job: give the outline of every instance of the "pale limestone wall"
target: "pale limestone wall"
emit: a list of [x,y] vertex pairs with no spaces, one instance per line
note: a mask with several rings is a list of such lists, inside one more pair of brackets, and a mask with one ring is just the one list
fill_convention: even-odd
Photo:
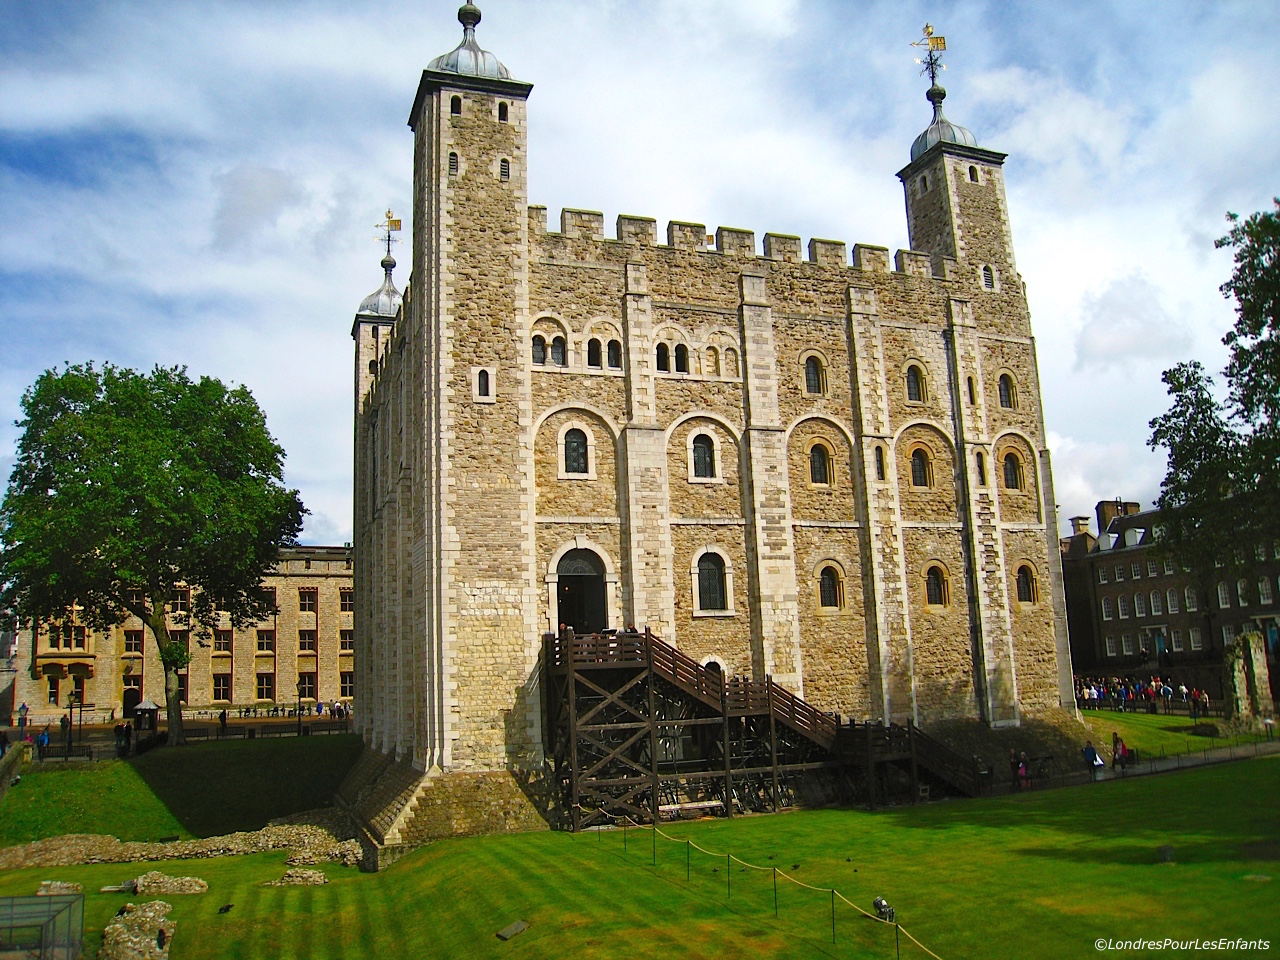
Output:
[[[772,676],[822,707],[856,717],[929,719],[977,714],[999,723],[1058,702],[1063,671],[1052,501],[1029,317],[1013,257],[999,154],[940,147],[903,171],[913,251],[899,251],[845,242],[765,233],[760,257],[753,231],[721,226],[710,245],[703,224],[671,222],[664,236],[651,218],[620,216],[610,238],[597,211],[564,210],[553,232],[545,208],[525,206],[525,103],[513,84],[477,80],[455,90],[438,77],[425,79],[415,129],[414,289],[395,334],[370,332],[357,351],[357,586],[370,718],[362,728],[372,745],[427,766],[480,771],[536,761],[540,753],[536,659],[540,634],[556,624],[555,563],[569,548],[593,548],[605,565],[609,622],[645,624],[699,660],[716,657],[730,673]],[[709,547],[722,554],[732,578],[732,609],[714,616],[695,608],[696,556]],[[591,438],[588,476],[566,475],[561,438],[574,427]],[[701,433],[715,440],[716,476],[693,477],[690,440]],[[948,571],[949,603],[926,604],[923,577],[932,564]],[[842,605],[823,609],[817,585],[824,564],[841,572]],[[1024,561],[1037,570],[1038,601],[1016,604],[1015,570]],[[1023,462],[1023,489],[1006,490],[999,458],[1012,449]],[[814,442],[831,451],[829,482],[814,484],[809,465]],[[917,447],[929,453],[930,483],[913,485],[909,457]],[[618,365],[588,362],[592,340],[622,347]],[[914,363],[924,374],[924,397],[908,399],[905,372]],[[997,387],[1003,373],[1016,383],[1016,404],[1002,408]],[[821,388],[806,384],[805,360],[821,364]],[[492,395],[476,395],[476,371],[491,375]],[[533,363],[533,337],[548,344],[545,362]],[[375,376],[362,371],[372,349],[383,359]],[[449,115],[448,97],[463,96],[463,116]],[[495,120],[500,99],[510,105],[510,124]],[[566,344],[563,364],[550,354],[557,337]]]

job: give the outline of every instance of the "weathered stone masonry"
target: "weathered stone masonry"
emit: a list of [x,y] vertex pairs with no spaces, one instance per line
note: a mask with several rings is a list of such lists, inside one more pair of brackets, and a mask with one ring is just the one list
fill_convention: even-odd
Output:
[[[537,651],[545,630],[646,624],[696,659],[760,679],[769,674],[822,708],[853,717],[927,721],[960,714],[1003,724],[1071,697],[1049,465],[1027,303],[1012,253],[1001,154],[945,138],[922,151],[902,172],[912,252],[854,245],[767,233],[761,249],[752,231],[672,221],[661,244],[653,219],[622,215],[608,238],[602,213],[566,209],[552,231],[545,208],[527,205],[527,99],[531,89],[476,46],[464,6],[465,44],[425,70],[410,120],[415,135],[413,282],[391,317],[363,309],[356,322],[356,577],[360,723],[368,744],[425,772],[484,772],[536,767],[542,759]],[[708,599],[718,571],[722,600]]]

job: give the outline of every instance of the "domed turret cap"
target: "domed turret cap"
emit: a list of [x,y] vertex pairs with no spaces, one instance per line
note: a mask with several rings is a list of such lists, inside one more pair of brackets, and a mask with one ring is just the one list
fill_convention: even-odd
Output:
[[362,300],[358,313],[363,315],[393,318],[397,315],[402,301],[402,296],[393,283],[391,274],[397,262],[388,254],[380,261],[385,273],[383,286]]
[[481,12],[474,4],[466,3],[459,9],[458,18],[464,29],[463,41],[455,49],[431,61],[428,70],[465,75],[501,79],[511,79],[509,71],[493,54],[480,48],[475,38],[475,28],[481,19]]
[[977,139],[971,131],[946,119],[942,110],[942,102],[946,95],[945,89],[935,83],[927,91],[926,97],[933,105],[934,112],[932,122],[915,140],[911,146],[910,157],[913,162],[938,143],[945,142],[960,144],[973,147],[978,147]]

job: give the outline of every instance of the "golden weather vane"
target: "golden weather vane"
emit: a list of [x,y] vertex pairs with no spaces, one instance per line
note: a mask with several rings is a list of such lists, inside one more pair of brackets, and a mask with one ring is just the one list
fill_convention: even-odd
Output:
[[938,73],[945,68],[938,53],[946,50],[946,41],[944,36],[934,36],[934,29],[931,24],[926,23],[923,29],[922,39],[912,42],[912,46],[920,48],[927,48],[928,52],[924,58],[916,58],[915,62],[923,66],[922,73],[927,73],[930,77],[931,83],[936,85]]
[[399,238],[393,238],[391,233],[402,231],[402,220],[394,218],[392,211],[388,208],[386,212],[384,221],[376,225],[380,232],[378,238],[379,242],[384,243],[386,248],[386,255],[390,256],[392,243],[399,242]]

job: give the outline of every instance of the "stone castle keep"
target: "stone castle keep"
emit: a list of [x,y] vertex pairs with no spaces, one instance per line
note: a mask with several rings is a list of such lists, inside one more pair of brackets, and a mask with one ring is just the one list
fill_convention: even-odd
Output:
[[973,716],[998,725],[1072,699],[1054,501],[1029,312],[1013,251],[1000,155],[942,117],[942,89],[929,89],[935,115],[901,172],[912,249],[890,256],[886,248],[777,234],[721,227],[709,238],[705,225],[620,216],[610,237],[600,213],[565,209],[554,232],[545,208],[528,205],[528,83],[519,82],[474,39],[480,11],[465,4],[463,44],[424,69],[409,121],[415,140],[412,275],[401,300],[388,256],[384,286],[364,302],[355,318],[355,554],[358,722],[370,747],[430,777],[530,770],[544,760],[539,656],[543,634],[567,626],[581,634],[635,623],[727,676],[770,677],[822,710],[895,722]]

